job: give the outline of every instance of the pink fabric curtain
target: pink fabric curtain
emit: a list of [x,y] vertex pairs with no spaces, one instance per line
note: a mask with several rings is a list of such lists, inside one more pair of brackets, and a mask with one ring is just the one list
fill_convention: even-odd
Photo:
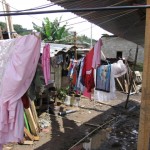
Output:
[[42,60],[42,66],[44,75],[45,83],[47,86],[50,80],[50,45],[48,44],[46,44],[43,49]]
[[10,48],[11,48],[13,52],[10,56],[7,62],[5,69],[0,85],[0,138],[0,147],[4,144],[10,142],[18,142],[23,139],[23,133],[24,123],[23,112],[24,114],[21,98],[27,90],[29,87],[32,81],[35,74],[36,69],[40,54],[40,49],[41,39],[34,35],[28,35],[15,39],[13,39],[14,43]]

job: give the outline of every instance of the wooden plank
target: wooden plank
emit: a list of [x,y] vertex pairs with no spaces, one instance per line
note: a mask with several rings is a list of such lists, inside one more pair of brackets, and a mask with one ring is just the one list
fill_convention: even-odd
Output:
[[34,137],[24,126],[24,133],[29,137],[31,141],[34,141]]
[[40,126],[38,120],[38,118],[35,105],[34,102],[35,101],[33,101],[30,99],[29,98],[31,110],[32,111],[33,117],[38,129],[39,132],[40,130]]
[[27,117],[30,128],[32,134],[34,135],[38,135],[38,131],[37,133],[38,129],[34,121],[33,116],[31,112],[31,109],[29,108],[27,109],[25,109],[26,117]]
[[128,85],[126,80],[124,80],[125,86],[125,92],[128,93]]
[[[146,20],[145,37],[144,54],[144,62],[143,66],[144,66],[143,70],[142,87],[141,107],[140,112],[140,120],[139,127],[138,144],[137,149],[140,150],[149,150],[150,148],[150,8],[147,8],[146,11]],[[150,0],[147,0],[147,5],[150,5]]]
[[27,145],[33,145],[33,141],[28,141],[26,140],[22,142],[24,143],[22,144]]
[[120,86],[124,93],[124,89],[119,79],[117,77],[116,79]]
[[34,140],[37,141],[41,140],[40,139],[40,137],[38,136],[34,136]]

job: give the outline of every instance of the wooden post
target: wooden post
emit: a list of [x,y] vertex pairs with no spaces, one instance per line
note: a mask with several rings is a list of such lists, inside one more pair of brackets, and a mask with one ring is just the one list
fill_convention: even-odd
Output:
[[[9,39],[11,38],[10,34],[10,30],[8,20],[8,16],[5,16],[6,25]],[[6,10],[7,8],[6,9],[7,5],[5,0],[2,0],[3,11],[6,11],[4,12],[5,14],[7,10]]]
[[135,57],[133,69],[132,74],[130,81],[130,84],[129,85],[127,97],[125,107],[127,110],[127,105],[129,101],[129,97],[130,95],[131,89],[134,83],[134,81],[135,71],[134,73],[137,62],[138,50],[138,45],[137,45]]
[[[143,75],[142,92],[141,102],[140,119],[139,128],[138,145],[138,150],[149,150],[150,148],[150,113],[150,8],[147,8],[146,11],[146,21],[145,34],[145,38],[144,55],[144,64]],[[150,5],[150,0],[147,0],[147,5]]]
[[[9,29],[10,31],[10,37],[13,38],[14,26],[13,28],[12,20],[11,16],[7,16]],[[5,6],[6,4],[5,8],[6,6],[6,11],[9,12],[10,11],[10,7],[9,4],[6,3]]]
[[1,27],[0,28],[0,40],[3,40],[3,35]]
[[74,43],[75,49],[74,47],[75,54],[75,58],[77,61],[77,54],[76,45],[76,41],[77,37],[76,36],[76,32],[74,32]]

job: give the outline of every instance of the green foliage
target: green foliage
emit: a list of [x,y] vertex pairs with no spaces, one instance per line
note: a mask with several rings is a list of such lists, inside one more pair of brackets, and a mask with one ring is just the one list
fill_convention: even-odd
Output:
[[47,41],[59,41],[59,40],[63,42],[67,42],[66,38],[65,40],[66,36],[70,35],[69,34],[69,29],[67,29],[66,25],[61,26],[60,24],[61,20],[61,17],[58,21],[57,17],[53,22],[49,20],[49,18],[47,17],[45,18],[44,19],[44,20],[42,24],[42,27],[39,26],[34,23],[33,24],[33,28],[39,32],[41,32],[42,40]]
[[14,24],[14,29],[18,34],[22,35],[26,35],[31,33],[33,31],[31,30],[27,30],[27,29],[22,27],[22,25]]
[[[84,35],[79,36],[77,37],[78,41],[79,41],[84,44],[90,45],[91,41],[91,39]],[[96,42],[96,40],[92,39],[93,46]]]
[[68,95],[69,94],[69,90],[70,90],[69,86],[65,88],[61,88],[57,90],[57,96],[59,100],[65,100],[67,94]]
[[2,22],[0,22],[0,25],[1,29],[5,29],[6,31],[6,23]]
[[143,63],[137,63],[137,65],[135,67],[135,71],[138,71],[143,72]]
[[[14,29],[18,34],[22,35],[26,35],[32,32],[32,30],[27,30],[27,29],[22,27],[21,25],[15,24],[14,25]],[[6,23],[2,22],[0,22],[0,25],[3,31],[4,29],[6,31],[7,30],[6,25]]]

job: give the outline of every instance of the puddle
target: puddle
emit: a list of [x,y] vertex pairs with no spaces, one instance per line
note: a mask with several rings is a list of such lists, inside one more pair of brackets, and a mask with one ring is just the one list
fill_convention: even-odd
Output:
[[102,130],[92,136],[87,138],[84,142],[78,145],[71,149],[69,150],[99,150],[101,146],[106,139],[108,139],[109,133],[109,132],[105,130]]

